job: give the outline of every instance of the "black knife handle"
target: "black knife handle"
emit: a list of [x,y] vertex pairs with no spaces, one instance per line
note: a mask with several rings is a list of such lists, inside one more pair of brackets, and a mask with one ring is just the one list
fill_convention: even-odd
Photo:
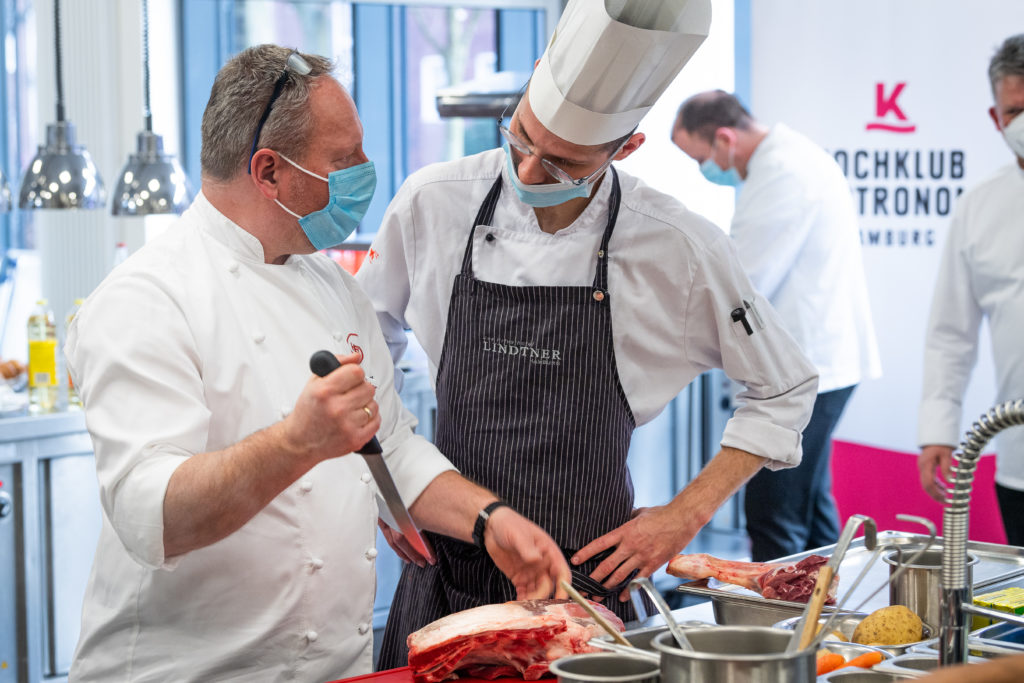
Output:
[[[311,357],[309,362],[311,371],[315,374],[321,377],[325,377],[341,365],[334,354],[326,350],[321,350],[314,353]],[[383,453],[382,448],[376,436],[374,437],[362,447],[355,452],[368,455]]]

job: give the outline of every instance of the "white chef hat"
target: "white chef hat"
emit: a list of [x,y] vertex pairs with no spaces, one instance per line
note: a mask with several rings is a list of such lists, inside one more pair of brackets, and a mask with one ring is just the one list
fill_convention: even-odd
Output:
[[530,81],[528,99],[534,114],[549,131],[570,142],[583,145],[603,144],[622,137],[631,132],[706,38],[711,20],[710,0],[570,0]]

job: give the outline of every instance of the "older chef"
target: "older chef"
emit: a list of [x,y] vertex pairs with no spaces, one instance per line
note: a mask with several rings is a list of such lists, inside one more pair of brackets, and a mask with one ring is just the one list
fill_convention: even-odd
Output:
[[[203,119],[203,191],[177,224],[117,268],[86,301],[71,327],[66,350],[94,442],[103,514],[102,532],[84,603],[82,629],[70,676],[75,681],[154,680],[325,680],[371,672],[377,506],[374,482],[362,459],[349,455],[377,433],[400,491],[420,525],[467,542],[475,536],[525,597],[546,597],[570,569],[550,536],[509,509],[496,510],[487,523],[475,523],[479,512],[498,497],[460,477],[437,449],[413,433],[414,419],[402,407],[393,386],[393,366],[371,306],[350,276],[315,250],[339,243],[351,232],[374,192],[374,169],[362,151],[362,130],[353,101],[329,72],[329,61],[268,44],[245,50],[227,62],[216,78]],[[343,366],[321,379],[309,374],[309,355],[322,348],[338,353]]]
[[[723,502],[762,466],[789,467],[801,460],[801,434],[816,393],[816,372],[744,274],[726,234],[673,199],[610,167],[612,160],[628,158],[645,140],[634,132],[639,120],[703,40],[711,20],[708,0],[627,3],[612,17],[600,1],[571,0],[504,135],[504,148],[423,169],[406,180],[390,206],[359,279],[373,301],[395,359],[401,356],[410,326],[430,357],[438,399],[436,444],[469,477],[496,491],[501,499],[548,530],[577,567],[574,578],[582,591],[624,598],[622,584],[632,574],[648,575],[682,549]],[[664,506],[635,511],[626,459],[633,428],[651,420],[698,374],[716,366],[746,385],[739,409],[727,425],[721,451],[689,486]],[[406,635],[443,614],[509,598],[514,592],[487,558],[466,543],[437,538],[438,566],[406,565],[392,606],[381,657],[381,667],[404,664]],[[633,616],[630,603],[613,600],[610,606],[627,619]]]

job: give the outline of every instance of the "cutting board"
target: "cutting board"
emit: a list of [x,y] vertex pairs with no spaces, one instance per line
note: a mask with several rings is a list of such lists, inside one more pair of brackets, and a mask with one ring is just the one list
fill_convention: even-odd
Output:
[[[409,667],[398,668],[350,678],[346,679],[340,679],[328,683],[353,683],[357,682],[376,683],[413,683],[413,678]],[[456,683],[493,683],[493,681],[481,679],[460,676]],[[521,681],[521,678],[500,678],[494,680],[499,682],[504,681]]]

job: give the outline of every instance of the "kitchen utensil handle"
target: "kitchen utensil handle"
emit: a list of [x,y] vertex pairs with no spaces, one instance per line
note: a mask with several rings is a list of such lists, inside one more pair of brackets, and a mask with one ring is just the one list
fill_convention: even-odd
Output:
[[598,612],[594,608],[571,584],[563,580],[559,581],[560,586],[570,597],[575,602],[587,612],[617,643],[627,647],[633,648],[634,646],[627,640],[609,623],[605,617]]
[[[326,350],[319,350],[312,355],[309,362],[310,368],[313,373],[321,377],[325,377],[341,365],[334,354]],[[382,448],[376,436],[373,436],[369,442],[355,452],[361,454],[382,454]]]
[[802,650],[810,644],[817,632],[818,620],[834,575],[834,569],[827,563],[820,568],[815,586],[809,602],[807,611],[804,616],[803,627],[800,637],[798,649]]

